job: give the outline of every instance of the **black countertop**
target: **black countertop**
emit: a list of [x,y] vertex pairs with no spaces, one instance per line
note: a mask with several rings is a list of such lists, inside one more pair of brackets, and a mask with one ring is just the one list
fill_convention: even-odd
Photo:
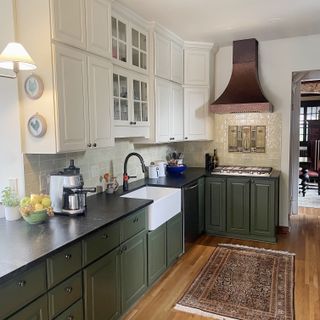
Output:
[[[152,200],[121,198],[122,187],[115,194],[111,195],[104,193],[99,194],[88,197],[87,204],[88,207],[86,215],[75,217],[70,217],[58,215],[49,218],[47,222],[37,225],[30,225],[22,219],[15,221],[7,221],[4,219],[0,219],[0,282],[4,281],[16,273],[41,260],[68,244],[70,244],[93,232],[134,212],[152,203]],[[191,183],[204,176],[213,176],[202,168],[188,168],[183,174],[176,176],[168,176],[156,179],[144,179],[129,183],[129,192],[145,185],[156,186],[181,188]],[[280,173],[277,171],[273,171],[271,178],[278,178]]]

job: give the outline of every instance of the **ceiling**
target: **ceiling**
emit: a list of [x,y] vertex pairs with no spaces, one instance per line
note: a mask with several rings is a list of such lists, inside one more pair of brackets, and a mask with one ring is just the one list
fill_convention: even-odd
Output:
[[320,0],[269,0],[265,1],[259,0],[116,0],[121,3],[149,21],[156,21],[175,33],[185,40],[194,41],[198,41],[213,42],[221,46],[231,44],[232,40],[237,40],[254,37],[260,40],[269,40],[314,34],[320,33]]

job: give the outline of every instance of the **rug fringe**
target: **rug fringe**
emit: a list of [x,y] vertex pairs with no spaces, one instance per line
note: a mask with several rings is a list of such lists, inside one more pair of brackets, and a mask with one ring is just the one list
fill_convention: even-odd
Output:
[[233,244],[219,243],[218,246],[236,248],[240,248],[250,250],[254,250],[264,252],[268,252],[278,254],[286,255],[290,256],[294,256],[296,255],[295,253],[291,253],[287,251],[282,251],[270,249],[261,248],[248,246],[236,244]]
[[174,308],[175,310],[180,311],[181,311],[198,315],[210,318],[213,318],[217,320],[238,320],[240,319],[227,317],[216,314],[211,313],[203,311],[199,309],[194,308],[185,306],[178,304],[176,304]]

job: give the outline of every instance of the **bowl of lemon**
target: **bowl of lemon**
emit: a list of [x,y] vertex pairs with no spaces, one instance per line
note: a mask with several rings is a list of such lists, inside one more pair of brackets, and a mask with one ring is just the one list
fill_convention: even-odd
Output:
[[49,195],[43,194],[31,194],[30,197],[25,197],[21,199],[20,204],[20,211],[22,216],[24,220],[30,224],[38,224],[43,222],[47,220],[49,216],[53,215],[51,204],[51,200]]

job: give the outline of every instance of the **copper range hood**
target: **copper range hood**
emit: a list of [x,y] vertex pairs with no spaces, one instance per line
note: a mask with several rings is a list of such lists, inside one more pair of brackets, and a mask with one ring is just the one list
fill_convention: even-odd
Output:
[[227,87],[220,97],[210,105],[210,111],[216,113],[240,113],[263,112],[272,112],[273,108],[264,95],[261,88],[258,75],[258,41],[255,39],[246,39],[233,42],[233,67],[232,74]]

